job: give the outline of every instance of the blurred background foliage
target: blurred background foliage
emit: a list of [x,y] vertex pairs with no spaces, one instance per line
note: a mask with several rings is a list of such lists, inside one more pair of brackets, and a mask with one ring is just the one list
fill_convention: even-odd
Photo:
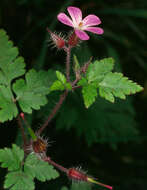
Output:
[[[65,72],[65,54],[54,49],[49,48],[49,37],[45,27],[47,27],[53,31],[60,31],[67,35],[70,30],[70,28],[59,23],[56,17],[59,12],[65,11],[67,6],[72,5],[81,8],[84,16],[91,13],[99,16],[102,21],[101,27],[106,31],[102,36],[91,35],[91,40],[83,43],[72,52],[77,55],[79,62],[82,64],[87,61],[92,56],[96,59],[104,58],[109,56],[115,58],[115,71],[122,71],[126,76],[144,86],[144,91],[134,96],[128,97],[126,101],[117,100],[114,105],[98,97],[96,103],[87,110],[84,106],[79,90],[69,95],[59,112],[44,133],[52,143],[47,153],[55,160],[66,167],[77,166],[81,165],[90,174],[99,178],[100,181],[114,186],[116,190],[145,190],[147,185],[147,165],[146,161],[147,157],[146,150],[147,140],[147,132],[146,128],[147,120],[146,114],[147,104],[147,26],[147,0],[84,0],[86,1],[62,0],[51,1],[43,0],[0,0],[0,27],[6,30],[10,38],[19,49],[20,53],[25,59],[28,69],[33,68],[38,69],[58,69]],[[20,135],[18,130],[16,120],[1,125],[0,133],[1,137],[1,148],[9,146],[13,143],[21,144]],[[48,98],[48,104],[39,111],[34,111],[32,115],[27,116],[34,129],[38,129],[45,120],[51,110],[58,100],[60,93],[51,93]],[[59,190],[63,186],[71,186],[64,174],[58,179],[44,184],[37,182],[36,190],[45,189]],[[1,180],[0,184],[2,190],[2,182],[4,178],[5,170],[1,169]],[[93,185],[91,189],[103,189]],[[54,79],[53,74],[50,79]]]

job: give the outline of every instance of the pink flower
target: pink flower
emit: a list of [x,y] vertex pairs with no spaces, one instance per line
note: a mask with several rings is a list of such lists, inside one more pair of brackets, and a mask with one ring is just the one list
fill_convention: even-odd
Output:
[[88,40],[89,38],[88,34],[84,31],[88,31],[97,34],[103,34],[103,29],[99,27],[92,27],[98,25],[101,23],[100,18],[95,15],[91,14],[87,16],[83,19],[82,18],[82,13],[80,9],[76,7],[71,7],[71,6],[67,8],[68,12],[71,17],[71,19],[64,13],[59,13],[57,17],[59,21],[66,25],[73,27],[77,36],[82,40]]

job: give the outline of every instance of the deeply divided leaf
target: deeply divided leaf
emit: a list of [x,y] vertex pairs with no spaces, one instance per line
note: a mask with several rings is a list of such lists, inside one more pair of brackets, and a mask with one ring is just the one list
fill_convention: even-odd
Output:
[[130,80],[128,80],[128,78],[123,76],[123,74],[119,73],[115,73],[109,72],[105,77],[102,82],[99,83],[99,92],[100,96],[105,98],[106,99],[111,102],[114,102],[114,97],[118,97],[122,99],[125,99],[126,97],[126,95],[135,94],[137,92],[141,91],[143,88],[141,86]]
[[35,187],[34,182],[34,178],[36,178],[41,181],[44,181],[54,179],[58,177],[59,175],[57,171],[53,168],[53,166],[44,161],[39,159],[35,154],[31,154],[27,156],[26,160],[24,162],[24,151],[14,144],[12,147],[12,149],[8,148],[0,149],[0,157],[1,167],[6,168],[8,168],[9,173],[6,175],[4,184],[4,188],[8,188],[11,190],[34,190]]
[[4,183],[4,187],[5,189],[9,188],[9,190],[34,190],[35,188],[35,186],[33,180],[23,172],[21,171],[14,171],[16,172],[11,172],[6,175],[6,178]]
[[13,95],[11,91],[11,84],[12,80],[17,78],[25,73],[25,65],[24,60],[22,57],[18,57],[18,50],[17,48],[13,46],[13,44],[8,38],[5,31],[4,30],[0,30],[0,121],[2,122],[13,119],[13,117],[16,117],[17,113],[18,113],[17,108],[14,102],[12,101],[14,100]]
[[7,121],[8,120],[12,120],[14,116],[15,118],[17,114],[18,113],[17,108],[14,102],[13,101],[13,96],[11,91],[10,88],[2,85],[0,85],[0,121],[3,122]]
[[53,166],[48,164],[48,163],[38,159],[35,155],[31,154],[27,157],[27,158],[24,165],[24,169],[25,173],[33,178],[36,177],[38,180],[43,181],[54,179],[58,177],[59,175],[57,171],[53,168]]
[[58,79],[59,80],[54,81],[50,88],[50,91],[55,91],[59,90],[62,91],[66,89],[68,90],[72,90],[72,88],[71,84],[67,82],[66,78],[63,73],[59,72],[61,71],[56,71],[56,75]]
[[84,86],[82,89],[82,92],[84,100],[84,103],[87,109],[92,103],[94,103],[97,96],[97,88],[93,85],[86,85],[88,86]]
[[60,81],[58,80],[57,80],[51,85],[50,90],[50,91],[54,91],[59,90],[63,91],[65,88],[64,84]]
[[111,102],[114,102],[116,97],[123,99],[125,99],[126,95],[134,94],[137,92],[141,91],[143,88],[139,85],[125,77],[120,73],[113,73],[111,72],[114,66],[114,60],[111,58],[106,58],[99,61],[95,61],[94,63],[90,64],[86,73],[86,76],[81,79],[78,83],[79,86],[82,86],[82,92],[85,106],[88,108],[91,104],[95,102],[95,99],[97,95],[97,91],[99,87],[99,92],[100,96]]
[[2,84],[9,85],[12,80],[24,74],[25,73],[25,69],[24,59],[22,57],[18,57],[18,49],[15,47],[13,47],[13,43],[12,42],[8,40],[8,36],[6,34],[4,30],[0,30],[0,84]]
[[9,172],[10,171],[21,169],[21,163],[24,157],[24,153],[23,150],[22,150],[17,146],[14,144],[13,146],[12,144],[12,149],[8,148],[0,149],[0,162],[2,162],[1,167],[6,168],[8,168]]
[[46,96],[49,92],[49,87],[47,81],[49,80],[48,75],[48,73],[44,71],[36,72],[36,71],[32,69],[25,75],[25,80],[21,79],[17,80],[13,85],[13,89],[17,96],[16,100],[17,99],[21,108],[23,112],[31,113],[33,108],[34,109],[39,110],[41,105],[42,106],[46,104],[47,103],[47,99]]
[[61,81],[64,85],[66,82],[66,76],[65,78],[64,74],[60,73],[62,72],[56,71],[56,75],[59,81]]
[[103,80],[104,76],[111,71],[112,71],[112,70],[114,66],[114,62],[113,58],[106,58],[104,59],[103,59],[99,61],[95,61],[94,63],[90,64],[86,73],[86,77],[89,83],[93,81],[101,82],[99,81]]

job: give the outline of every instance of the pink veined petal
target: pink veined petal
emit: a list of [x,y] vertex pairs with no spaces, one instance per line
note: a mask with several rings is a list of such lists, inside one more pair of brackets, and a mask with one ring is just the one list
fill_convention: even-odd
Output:
[[73,27],[73,23],[71,19],[64,13],[60,13],[57,15],[57,19],[62,23],[69,26]]
[[99,19],[100,18],[95,15],[91,15],[93,14],[87,16],[83,19],[82,23],[83,21],[83,29],[84,29],[89,26],[93,26],[98,25],[101,23],[101,20]]
[[88,27],[84,30],[97,34],[103,34],[104,32],[104,30],[102,28],[98,27]]
[[82,20],[82,13],[80,9],[79,8],[70,6],[70,7],[67,8],[68,12],[72,19],[74,27],[78,27],[79,24]]
[[84,40],[89,40],[89,37],[86,32],[85,32],[81,30],[76,29],[75,32],[79,39]]

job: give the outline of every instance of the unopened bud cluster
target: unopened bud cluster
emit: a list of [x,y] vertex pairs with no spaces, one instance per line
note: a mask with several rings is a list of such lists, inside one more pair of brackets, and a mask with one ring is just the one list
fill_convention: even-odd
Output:
[[56,47],[58,49],[62,49],[66,50],[67,46],[74,47],[79,43],[79,40],[75,33],[76,32],[72,32],[69,36],[67,40],[61,33],[57,34],[58,33],[53,32],[47,28],[47,30],[50,35],[50,39],[54,47]]
[[36,134],[37,138],[36,140],[31,140],[31,141],[28,147],[27,148],[28,152],[33,153],[34,153],[40,158],[44,158],[46,156],[46,152],[49,145],[48,144],[48,140],[43,138],[44,137],[38,136]]

